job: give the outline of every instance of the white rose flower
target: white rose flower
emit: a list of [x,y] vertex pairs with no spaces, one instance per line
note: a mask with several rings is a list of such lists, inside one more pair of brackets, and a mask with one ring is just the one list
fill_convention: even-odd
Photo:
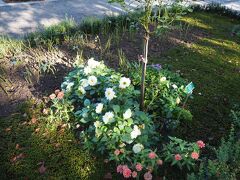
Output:
[[89,76],[88,79],[88,84],[91,86],[95,86],[97,83],[97,78],[94,76]]
[[85,87],[79,86],[78,90],[83,94],[87,93],[86,92],[84,88]]
[[73,82],[69,82],[71,83],[67,83],[66,90],[67,91],[71,91],[71,89],[74,84]]
[[100,127],[101,123],[100,121],[98,121],[94,122],[95,129],[96,128]]
[[84,69],[84,74],[87,75],[91,73],[92,71],[93,70],[89,67],[87,65]]
[[176,102],[176,104],[179,104],[181,100],[179,99],[181,98],[177,97]]
[[128,141],[125,143],[130,144],[134,141],[132,140]]
[[88,85],[88,80],[87,79],[83,79],[79,82],[81,82],[81,84],[84,88],[88,86],[89,84]]
[[116,97],[115,93],[112,88],[107,88],[105,92],[105,97],[108,98],[106,99],[110,101],[111,100]]
[[88,63],[87,63],[90,68],[95,68],[99,66],[100,64],[100,62],[94,60],[94,58],[90,58],[88,61]]
[[103,121],[106,125],[107,124],[111,121],[113,120],[114,116],[113,112],[106,112],[104,116],[103,117]]
[[102,103],[98,103],[98,106],[97,104],[95,112],[98,114],[100,114],[101,113],[103,108],[103,104]]
[[129,78],[123,77],[120,79],[119,86],[119,88],[123,89],[127,87],[131,84],[131,80]]
[[132,149],[135,154],[136,152],[136,154],[140,152],[144,149],[144,146],[142,144],[138,143],[139,144],[135,144]]
[[171,86],[175,89],[177,89],[178,88],[176,84],[174,84]]
[[160,82],[162,82],[166,81],[166,77],[162,77],[160,80]]
[[141,136],[141,132],[137,125],[134,125],[134,128],[132,132],[131,133],[131,138],[134,139],[138,137],[140,134]]
[[131,109],[127,109],[125,113],[123,114],[123,118],[126,119],[127,119],[131,118],[132,114],[132,113]]

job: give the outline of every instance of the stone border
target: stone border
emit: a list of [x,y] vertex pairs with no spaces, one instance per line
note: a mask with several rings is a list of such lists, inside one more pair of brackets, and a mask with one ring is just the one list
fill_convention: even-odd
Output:
[[2,0],[0,0],[0,7],[7,7],[12,6],[27,5],[36,4],[45,3],[57,1],[58,0],[51,0],[37,1],[22,2],[14,3],[6,3]]

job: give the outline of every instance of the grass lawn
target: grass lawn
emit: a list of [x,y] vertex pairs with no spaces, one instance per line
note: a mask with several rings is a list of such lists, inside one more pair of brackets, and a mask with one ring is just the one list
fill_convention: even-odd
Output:
[[196,89],[194,93],[194,98],[190,103],[190,108],[193,113],[194,119],[191,124],[185,124],[185,128],[181,129],[184,137],[189,137],[189,139],[196,139],[200,137],[209,142],[213,141],[213,143],[219,142],[220,138],[227,134],[231,124],[229,121],[229,117],[230,109],[236,104],[240,102],[240,39],[236,37],[231,36],[231,31],[233,26],[240,23],[240,21],[234,20],[214,14],[204,13],[195,13],[183,19],[184,21],[189,23],[190,25],[203,30],[207,35],[196,42],[191,44],[190,47],[183,45],[174,48],[169,51],[160,58],[153,58],[154,62],[165,64],[172,67],[172,69],[176,71],[180,70],[182,76],[192,82],[196,85]]
[[[186,139],[193,141],[201,139],[212,145],[217,145],[222,137],[226,136],[229,132],[230,126],[229,114],[232,107],[240,101],[240,39],[236,36],[232,36],[231,32],[234,25],[240,24],[239,20],[223,17],[212,13],[196,12],[182,18],[188,28],[184,33],[188,41],[181,40],[174,38],[175,45],[170,47],[159,55],[150,48],[150,63],[159,63],[170,68],[173,71],[179,72],[186,79],[193,82],[196,86],[193,96],[189,103],[189,108],[193,115],[193,122],[183,123],[176,133]],[[49,125],[37,106],[30,103],[23,105],[19,112],[0,119],[0,135],[1,139],[0,146],[0,179],[101,179],[108,172],[115,172],[114,167],[108,163],[103,163],[103,159],[95,156],[81,149],[79,143],[75,138],[73,133],[63,126],[59,126],[56,130],[50,130]],[[134,46],[141,50],[138,40],[133,40]],[[125,50],[126,57],[131,58],[131,54]],[[105,57],[109,60],[109,52]],[[194,41],[189,40],[190,34]],[[44,165],[39,171],[39,169],[44,161]],[[191,31],[198,32],[191,35]],[[36,117],[37,122],[31,117]],[[153,42],[157,44],[159,39]],[[110,65],[115,62],[109,62]],[[113,57],[114,53],[110,56]]]

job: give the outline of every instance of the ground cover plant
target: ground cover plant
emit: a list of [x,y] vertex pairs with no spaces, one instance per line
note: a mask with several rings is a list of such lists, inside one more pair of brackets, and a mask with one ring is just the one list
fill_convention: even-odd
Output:
[[[170,114],[170,122],[177,122],[175,113],[181,108],[188,111],[182,113],[180,120],[176,125],[177,129],[166,134],[171,134],[171,143],[164,147],[164,153],[156,154],[164,164],[156,166],[159,170],[157,176],[176,179],[176,174],[185,180],[188,170],[178,161],[172,168],[167,165],[175,160],[183,158],[177,149],[184,147],[182,153],[187,149],[194,146],[197,140],[202,139],[206,144],[201,157],[202,161],[199,175],[197,168],[195,174],[189,174],[188,178],[205,176],[217,178],[215,172],[225,168],[226,172],[234,172],[229,174],[219,174],[219,177],[229,177],[237,179],[239,175],[235,163],[239,153],[237,149],[232,151],[231,160],[226,160],[226,154],[222,157],[222,151],[228,151],[230,142],[226,139],[230,132],[231,124],[229,113],[234,104],[238,102],[240,94],[238,90],[239,84],[239,40],[232,32],[235,25],[240,24],[238,20],[218,15],[214,13],[197,12],[187,16],[183,17],[178,29],[168,33],[159,42],[159,37],[151,38],[150,54],[149,61],[153,63],[149,68],[149,73],[157,73],[160,66],[155,64],[161,64],[161,75],[175,84],[179,88],[191,81],[195,82],[196,88],[193,93],[193,99],[189,98],[188,103],[183,107],[185,95],[180,93],[180,104],[174,107]],[[81,177],[85,179],[98,179],[103,177],[116,179],[121,177],[116,172],[116,166],[123,163],[109,164],[108,159],[94,158],[88,150],[83,150],[75,135],[82,130],[78,122],[73,128],[75,133],[68,129],[72,119],[75,115],[60,119],[42,114],[49,113],[49,97],[43,100],[48,103],[44,103],[37,114],[25,112],[32,109],[37,109],[35,104],[39,104],[39,100],[30,107],[10,117],[1,119],[2,154],[1,173],[2,179],[13,178],[46,178],[70,178]],[[55,75],[42,71],[39,76],[39,84],[33,79],[34,84],[28,88],[30,83],[23,84],[29,91],[29,97],[47,95],[51,94],[54,89],[58,89],[66,73],[72,68],[71,64],[77,65],[93,56],[97,59],[104,60],[106,64],[121,73],[121,77],[131,78],[131,85],[138,87],[140,81],[134,70],[126,69],[126,64],[134,62],[134,66],[128,66],[134,69],[139,69],[136,56],[141,54],[140,35],[135,30],[139,26],[131,19],[123,16],[119,23],[125,24],[124,29],[112,28],[112,34],[107,38],[99,34],[92,26],[95,20],[85,21],[89,28],[85,28],[85,33],[79,30],[72,33],[67,33],[53,43],[40,43],[33,48],[21,42],[6,40],[8,49],[1,48],[1,56],[3,60],[1,64],[1,94],[10,96],[14,100],[18,99],[11,96],[16,88],[11,89],[10,85],[23,80],[20,78],[29,77],[21,75],[18,68],[23,67],[22,53],[29,55],[28,50],[44,54],[40,61],[46,64],[46,59],[58,60],[49,67],[56,67]],[[159,117],[167,117],[168,112],[164,111],[163,106],[155,117],[147,117],[155,121],[163,122]],[[215,156],[209,145],[219,146],[221,137],[225,137],[225,145],[220,145]],[[34,63],[35,55],[28,56],[29,60],[35,66],[42,63]],[[115,159],[118,152],[112,149],[110,155]],[[192,144],[172,137],[177,136],[194,143]],[[107,31],[110,23],[99,26]],[[161,169],[165,169],[166,164],[170,173],[166,175]],[[173,100],[164,102],[169,106],[171,102],[176,102],[177,95]],[[7,70],[10,66],[15,74],[9,74]],[[146,97],[146,103],[151,103],[151,96]],[[186,159],[190,166],[194,158]],[[210,158],[209,164],[205,165],[205,158]],[[123,117],[126,111],[122,110],[119,116]],[[63,165],[60,169],[56,166],[59,162]],[[154,78],[146,81],[157,83]],[[41,34],[34,41],[41,40]],[[119,147],[120,154],[116,157],[123,157]],[[149,171],[144,167],[144,174]],[[131,164],[127,167],[133,171]],[[55,56],[61,51],[60,57]],[[103,90],[100,98],[105,95]],[[10,104],[5,101],[3,106]],[[169,76],[168,69],[173,75]],[[74,92],[78,92],[74,85]],[[77,116],[84,116],[80,112]],[[131,145],[126,148],[132,150]],[[18,76],[17,81],[13,75]],[[50,34],[55,34],[54,29]],[[33,67],[29,66],[29,72]],[[65,110],[71,109],[71,105]],[[37,118],[37,123],[35,121],[33,117]],[[122,158],[120,162],[126,162]],[[69,97],[66,92],[65,98]],[[172,151],[175,148],[178,152]],[[19,45],[15,47],[15,42]],[[55,82],[52,86],[50,82]],[[179,169],[182,165],[183,170]],[[29,138],[28,142],[24,140]],[[85,157],[87,152],[89,156]],[[90,34],[94,31],[94,35]]]

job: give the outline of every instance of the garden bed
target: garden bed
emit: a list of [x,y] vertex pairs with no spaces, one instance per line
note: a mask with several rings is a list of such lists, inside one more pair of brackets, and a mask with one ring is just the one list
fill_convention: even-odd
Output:
[[[59,32],[52,39],[52,30],[45,34],[35,35],[29,40],[36,46],[24,51],[18,41],[15,46],[10,46],[11,51],[4,56],[0,71],[1,75],[4,79],[0,78],[1,86],[0,90],[1,94],[1,113],[10,116],[1,120],[1,135],[3,139],[1,152],[2,156],[1,174],[4,178],[34,178],[38,176],[73,179],[77,177],[94,179],[100,179],[105,175],[114,179],[119,178],[113,165],[102,159],[98,164],[93,154],[86,157],[85,153],[79,145],[79,141],[67,129],[65,124],[59,124],[56,131],[51,131],[44,118],[42,105],[38,106],[54,90],[59,88],[63,79],[72,68],[71,64],[76,62],[76,54],[79,61],[93,56],[97,59],[104,60],[107,65],[117,70],[119,69],[119,59],[127,58],[132,62],[137,62],[136,57],[141,54],[142,30],[132,34],[127,32],[113,35],[110,42],[110,36],[98,35],[90,29],[85,28],[86,36],[77,36],[76,31],[72,38],[66,32],[59,36]],[[240,70],[239,63],[240,41],[236,36],[232,36],[232,29],[240,21],[212,13],[197,12],[183,18],[182,22],[185,22],[180,30],[176,29],[161,38],[156,37],[150,38],[150,64],[160,64],[174,72],[179,74],[189,82],[193,81],[196,85],[196,89],[193,94],[194,98],[190,100],[188,107],[192,112],[194,119],[190,122],[182,122],[179,129],[175,134],[188,140],[194,142],[202,138],[206,144],[217,146],[220,142],[220,138],[228,136],[231,125],[229,118],[230,110],[239,99]],[[174,173],[169,174],[170,179],[179,179],[178,174],[186,180],[186,172],[180,172],[173,167]],[[15,115],[16,109],[22,102],[34,98],[38,101],[25,105]],[[38,44],[34,44],[36,37],[44,37],[44,41]],[[208,149],[203,152],[203,156],[214,158]],[[58,47],[55,49],[47,39],[55,40]],[[43,71],[39,73],[35,66],[39,62]],[[42,162],[47,169],[42,168]],[[63,166],[59,169],[59,163]],[[47,65],[45,59],[49,60]]]

